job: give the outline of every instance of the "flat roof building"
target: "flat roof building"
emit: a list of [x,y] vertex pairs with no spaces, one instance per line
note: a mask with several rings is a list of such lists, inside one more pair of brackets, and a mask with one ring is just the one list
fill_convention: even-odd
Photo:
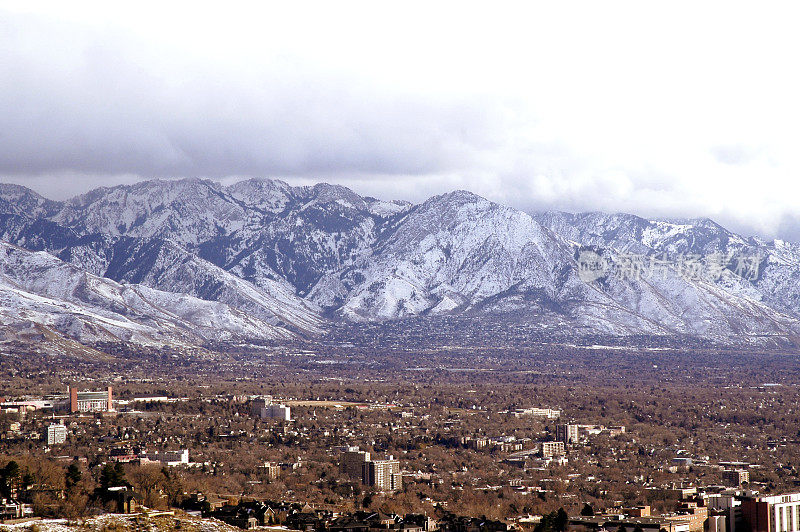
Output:
[[566,444],[577,443],[579,440],[579,425],[575,424],[558,424],[556,427],[556,440],[563,442]]
[[738,487],[745,483],[749,483],[749,471],[742,469],[738,469],[734,470],[726,470],[722,472],[722,479],[723,483],[727,486],[734,487]]
[[349,477],[354,480],[362,480],[363,476],[363,470],[364,464],[370,460],[370,453],[366,451],[361,450],[357,447],[349,447],[341,454],[340,463],[340,471]]
[[393,491],[402,489],[402,476],[399,461],[390,455],[387,460],[372,460],[369,452],[361,450],[357,447],[348,447],[342,454],[340,460],[340,470],[353,480],[359,480],[364,484],[385,491]]
[[49,424],[46,430],[46,440],[48,446],[64,444],[66,441],[67,433],[67,429],[63,424]]
[[151,453],[145,453],[140,457],[150,461],[156,461],[166,466],[173,466],[189,464],[189,452],[187,448],[182,450],[174,451],[159,451]]
[[384,491],[394,491],[402,489],[402,476],[400,470],[399,461],[390,455],[387,460],[371,460],[364,463],[363,479],[363,483],[369,486],[373,486]]
[[751,532],[800,532],[800,492],[782,495],[749,497],[742,500],[742,513],[743,519]]
[[682,519],[653,516],[638,517],[620,516],[615,517],[603,516],[581,517],[569,517],[569,529],[582,532],[592,532],[602,530],[621,530],[632,531],[639,528],[645,532],[660,532],[664,529],[668,532],[690,532],[690,519]]
[[554,441],[552,442],[542,442],[541,447],[541,457],[550,457],[558,455],[565,455],[565,445],[563,441]]
[[253,414],[257,416],[262,420],[285,421],[291,421],[291,409],[288,405],[272,403],[272,396],[267,396],[267,398],[257,400],[253,404]]
[[110,385],[105,391],[79,391],[73,387],[68,387],[69,413],[87,412],[101,412],[106,411],[110,412],[114,411],[113,405],[112,388]]

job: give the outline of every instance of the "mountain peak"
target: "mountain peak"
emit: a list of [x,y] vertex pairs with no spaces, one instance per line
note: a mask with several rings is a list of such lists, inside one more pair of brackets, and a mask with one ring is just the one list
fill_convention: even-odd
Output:
[[48,199],[31,189],[21,185],[8,183],[0,183],[0,213],[13,214],[17,214],[29,217],[49,216],[53,214],[62,207],[62,203]]
[[34,196],[40,198],[44,200],[45,198],[33,190],[29,188],[22,185],[11,183],[4,183],[0,182],[0,196],[4,197],[15,196],[20,196],[27,195]]
[[433,196],[420,205],[420,209],[459,208],[468,205],[473,205],[486,207],[495,206],[496,204],[472,192],[465,190],[457,190],[450,192]]
[[363,198],[350,189],[341,185],[321,183],[310,187],[303,187],[310,202],[323,205],[325,204],[336,203],[356,210],[363,211],[367,209],[367,203]]
[[225,187],[226,190],[232,190],[240,188],[270,190],[274,189],[285,190],[293,188],[289,184],[282,180],[263,177],[252,177],[254,178],[243,179]]

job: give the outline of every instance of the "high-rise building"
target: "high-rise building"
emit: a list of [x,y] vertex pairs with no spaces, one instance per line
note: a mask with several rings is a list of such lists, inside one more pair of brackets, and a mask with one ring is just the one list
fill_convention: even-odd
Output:
[[541,453],[542,457],[550,457],[565,454],[565,446],[563,441],[553,441],[551,442],[542,442],[541,447]]
[[46,431],[46,440],[48,446],[54,445],[58,445],[62,444],[66,442],[67,433],[67,429],[63,424],[49,424]]
[[579,425],[573,424],[558,424],[556,427],[556,440],[567,444],[579,442]]
[[402,476],[400,470],[399,461],[395,459],[391,455],[385,460],[371,460],[364,463],[363,479],[362,482],[367,485],[376,487],[377,489],[385,491],[393,491],[402,489]]
[[357,447],[349,447],[341,454],[340,463],[340,471],[347,475],[349,477],[354,480],[363,480],[363,474],[364,464],[370,461],[370,453],[366,451],[362,451]]
[[267,398],[256,401],[253,405],[253,413],[261,419],[263,420],[286,421],[291,421],[291,411],[290,407],[283,404],[276,404],[272,402],[271,396],[267,396]]
[[278,478],[280,474],[281,469],[280,465],[276,464],[272,462],[265,462],[262,467],[264,470],[268,479],[273,480]]
[[262,410],[262,419],[267,419],[283,421],[291,421],[291,412],[290,407],[282,404],[274,404],[266,407],[264,412]]
[[734,487],[738,487],[745,483],[749,483],[749,471],[742,469],[738,469],[734,470],[724,470],[722,473],[722,479],[724,484],[728,486]]
[[341,454],[340,465],[340,470],[353,480],[359,480],[364,484],[385,491],[394,491],[402,488],[402,477],[399,462],[391,455],[385,460],[372,460],[369,452],[361,450],[357,447],[349,447]]

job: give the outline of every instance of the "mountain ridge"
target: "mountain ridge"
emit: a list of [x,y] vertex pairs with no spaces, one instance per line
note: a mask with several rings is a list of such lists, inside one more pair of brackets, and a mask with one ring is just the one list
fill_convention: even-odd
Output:
[[[0,239],[37,251],[45,251],[94,275],[228,306],[291,334],[317,335],[334,321],[377,321],[415,316],[458,314],[479,316],[488,313],[537,316],[543,327],[554,324],[610,334],[669,334],[708,335],[721,341],[793,336],[800,334],[800,244],[739,236],[707,218],[680,220],[651,220],[628,214],[542,212],[529,214],[461,190],[435,196],[419,204],[362,197],[344,186],[325,184],[295,187],[278,180],[248,179],[225,186],[212,180],[192,179],[157,180],[94,190],[63,202],[51,201],[19,185],[0,185]],[[630,258],[667,265],[655,276],[623,278],[619,271]],[[589,252],[609,269],[587,279],[582,258]],[[748,280],[735,265],[757,255],[758,275]],[[715,272],[713,277],[688,278],[681,269],[696,256],[694,267]]]

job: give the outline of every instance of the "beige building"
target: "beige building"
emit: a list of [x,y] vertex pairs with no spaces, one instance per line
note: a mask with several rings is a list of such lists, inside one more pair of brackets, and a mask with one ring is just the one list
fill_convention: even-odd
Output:
[[749,471],[742,469],[737,469],[735,470],[724,470],[722,473],[722,480],[725,485],[733,487],[738,487],[745,483],[749,483]]
[[370,460],[370,452],[360,450],[359,447],[349,447],[341,454],[340,461],[340,471],[349,477],[354,480],[361,480],[363,477],[364,464]]
[[291,421],[291,409],[288,405],[273,403],[271,395],[265,398],[259,399],[254,402],[252,406],[253,414],[261,419],[265,421],[269,420],[278,421]]
[[402,477],[400,470],[399,461],[394,459],[391,455],[385,460],[372,460],[364,463],[363,480],[364,484],[375,487],[384,491],[394,491],[402,489]]
[[174,451],[159,451],[151,453],[145,453],[140,458],[144,460],[155,461],[167,466],[173,466],[189,464],[189,452],[187,448],[182,450]]
[[567,444],[579,442],[579,425],[573,424],[558,424],[556,427],[556,440]]
[[262,467],[265,470],[266,476],[269,480],[273,480],[278,478],[280,474],[281,468],[279,465],[271,462],[265,462]]
[[400,471],[399,461],[392,456],[385,460],[372,460],[369,452],[361,450],[357,447],[348,447],[342,454],[340,460],[340,471],[354,480],[359,480],[364,484],[385,491],[394,491],[402,488],[402,475]]
[[554,441],[552,442],[542,442],[541,447],[541,453],[542,457],[550,457],[565,454],[565,445],[563,441]]
[[69,405],[69,412],[73,413],[84,412],[101,412],[106,411],[110,412],[114,411],[112,393],[112,387],[108,386],[106,390],[102,391],[78,391],[76,388],[68,387]]

